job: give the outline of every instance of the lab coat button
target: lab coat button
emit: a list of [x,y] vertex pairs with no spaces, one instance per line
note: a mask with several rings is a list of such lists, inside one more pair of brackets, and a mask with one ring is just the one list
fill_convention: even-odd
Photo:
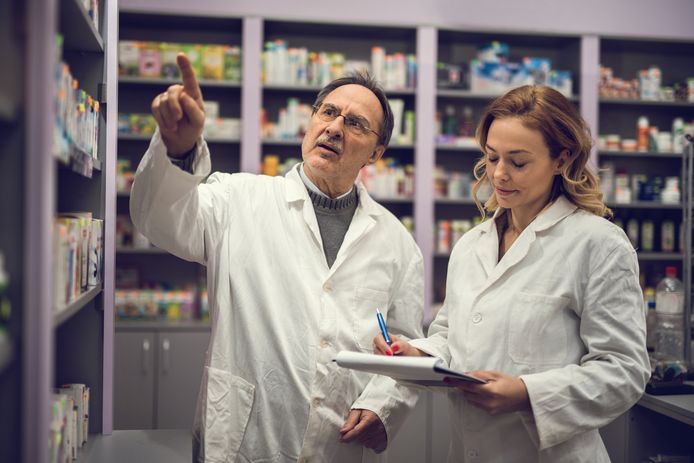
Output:
[[469,449],[467,453],[468,458],[477,458],[479,455],[477,451],[473,449]]
[[472,318],[472,322],[476,324],[478,324],[482,319],[482,315],[478,312],[477,312],[473,314]]
[[312,405],[315,407],[317,407],[321,405],[322,401],[320,398],[314,398],[312,401]]
[[330,344],[328,340],[324,338],[321,338],[320,341],[320,346],[323,348],[325,348],[329,346]]
[[332,290],[332,285],[330,281],[328,281],[323,285],[323,289],[327,292],[331,292]]

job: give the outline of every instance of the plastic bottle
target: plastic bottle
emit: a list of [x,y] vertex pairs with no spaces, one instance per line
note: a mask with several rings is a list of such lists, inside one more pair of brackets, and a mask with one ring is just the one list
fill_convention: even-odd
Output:
[[637,127],[637,150],[644,152],[648,150],[649,140],[649,121],[647,117],[643,116],[638,118]]
[[653,352],[655,349],[655,343],[656,335],[655,331],[657,323],[656,303],[655,296],[655,289],[651,287],[647,287],[644,291],[644,299],[647,309],[646,321],[647,331],[647,337],[646,344],[648,352]]
[[655,356],[657,360],[668,362],[680,362],[684,365],[684,291],[682,282],[678,279],[676,267],[669,265],[666,269],[666,277],[656,286],[656,312],[657,318],[655,332]]

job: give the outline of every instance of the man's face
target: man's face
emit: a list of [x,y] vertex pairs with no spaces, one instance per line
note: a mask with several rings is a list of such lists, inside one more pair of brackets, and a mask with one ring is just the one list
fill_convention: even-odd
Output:
[[[329,122],[322,120],[316,112],[311,118],[302,145],[302,154],[305,170],[310,179],[325,192],[347,192],[362,167],[379,159],[383,153],[384,147],[379,145],[378,136],[375,132],[356,133],[346,127],[344,117],[337,117]],[[384,113],[377,98],[370,90],[360,85],[350,84],[340,86],[325,97],[321,107],[328,105],[343,115],[357,117],[376,132],[380,133]]]

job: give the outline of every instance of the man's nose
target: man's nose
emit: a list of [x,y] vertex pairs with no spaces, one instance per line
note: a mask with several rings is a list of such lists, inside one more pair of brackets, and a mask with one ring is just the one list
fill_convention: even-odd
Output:
[[344,115],[338,115],[335,119],[328,124],[326,128],[326,132],[332,137],[340,138],[343,136],[344,126]]

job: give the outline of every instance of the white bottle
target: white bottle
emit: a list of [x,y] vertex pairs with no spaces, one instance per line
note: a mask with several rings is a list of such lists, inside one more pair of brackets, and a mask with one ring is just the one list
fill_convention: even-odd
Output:
[[657,319],[656,324],[655,355],[656,359],[668,362],[684,362],[684,291],[682,282],[678,279],[676,267],[669,265],[666,269],[666,276],[656,287],[656,311]]
[[662,203],[667,204],[679,204],[681,199],[679,188],[679,177],[667,177],[665,187],[661,192],[660,198]]

